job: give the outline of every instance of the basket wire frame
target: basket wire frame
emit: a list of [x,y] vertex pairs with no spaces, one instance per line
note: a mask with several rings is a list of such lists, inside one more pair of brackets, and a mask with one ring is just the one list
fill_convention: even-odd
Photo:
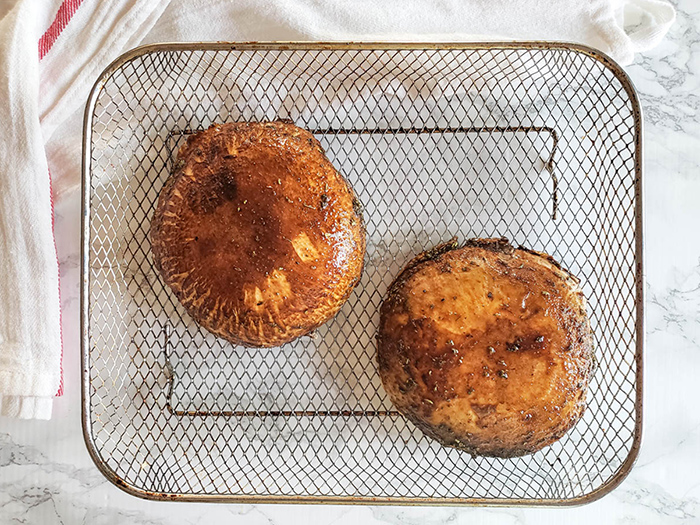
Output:
[[[96,84],[88,103],[85,122],[82,323],[83,327],[83,425],[89,451],[107,478],[131,493],[148,498],[218,501],[493,504],[577,504],[597,498],[618,484],[631,467],[640,445],[642,340],[641,119],[635,92],[621,69],[602,54],[581,46],[536,43],[452,45],[271,43],[267,44],[162,44],[134,50],[108,67]],[[504,236],[516,243],[549,253],[581,279],[596,340],[597,370],[590,387],[589,406],[582,421],[561,440],[533,455],[509,459],[475,457],[431,442],[394,410],[379,380],[374,357],[379,304],[391,280],[412,256],[454,236],[459,238]],[[286,117],[315,133],[332,161],[352,184],[363,206],[367,230],[367,261],[361,282],[337,316],[310,336],[276,349],[247,349],[224,342],[196,326],[160,279],[152,264],[148,232],[158,192],[169,175],[177,149],[187,135],[216,122],[273,120]]]

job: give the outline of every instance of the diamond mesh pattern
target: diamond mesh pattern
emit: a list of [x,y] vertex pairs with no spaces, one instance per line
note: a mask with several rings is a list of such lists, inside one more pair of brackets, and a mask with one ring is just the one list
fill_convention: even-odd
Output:
[[[611,481],[631,451],[638,417],[636,351],[637,335],[636,194],[635,105],[614,72],[592,56],[568,49],[486,47],[463,49],[155,49],[127,60],[102,80],[88,123],[85,198],[85,417],[94,450],[114,478],[145,495],[260,497],[401,498],[405,501],[512,500],[557,501],[583,497]],[[591,386],[590,404],[583,420],[559,442],[531,456],[507,460],[475,457],[434,444],[396,413],[382,388],[375,365],[375,335],[381,298],[396,273],[413,255],[453,236],[460,238],[499,236],[550,254],[582,279],[596,340],[599,366]],[[230,345],[199,329],[165,287],[153,267],[147,233],[155,202],[184,136],[216,122],[288,118],[315,133],[332,161],[350,181],[364,207],[368,238],[367,266],[360,284],[337,316],[312,335],[279,349],[246,349]]]

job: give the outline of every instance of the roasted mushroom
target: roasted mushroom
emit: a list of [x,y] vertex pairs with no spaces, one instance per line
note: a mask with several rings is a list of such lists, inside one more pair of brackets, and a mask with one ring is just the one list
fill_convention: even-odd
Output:
[[218,125],[190,136],[178,154],[174,169],[160,193],[150,232],[153,260],[163,279],[194,320],[209,331],[234,343],[248,346],[267,347],[280,345],[308,333],[335,315],[360,279],[365,253],[365,232],[359,204],[350,186],[327,158],[319,142],[308,132],[288,122],[278,121],[259,123],[233,123]]
[[474,239],[459,248],[455,242],[440,246],[413,259],[391,285],[381,307],[378,340],[378,365],[383,384],[395,407],[427,435],[443,444],[477,455],[511,457],[535,452],[561,438],[581,417],[586,407],[586,393],[593,370],[593,349],[592,336],[579,281],[547,255],[523,248],[515,248],[505,239]]

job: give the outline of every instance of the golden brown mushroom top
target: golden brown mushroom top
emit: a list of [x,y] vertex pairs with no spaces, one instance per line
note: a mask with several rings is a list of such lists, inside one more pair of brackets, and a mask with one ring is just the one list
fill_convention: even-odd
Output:
[[287,122],[214,124],[207,130],[191,136],[179,152],[174,171],[161,192],[151,227],[152,250],[156,267],[190,314],[207,329],[233,342],[253,346],[276,346],[309,332],[334,315],[349,295],[361,274],[365,248],[365,234],[358,202],[348,184],[326,157],[320,144],[310,133]]
[[477,454],[507,457],[533,452],[563,436],[582,415],[593,363],[592,337],[578,280],[545,254],[513,247],[504,239],[474,239],[461,247],[443,246],[411,261],[391,286],[381,307],[378,360],[383,383],[395,406],[428,435],[445,444]]

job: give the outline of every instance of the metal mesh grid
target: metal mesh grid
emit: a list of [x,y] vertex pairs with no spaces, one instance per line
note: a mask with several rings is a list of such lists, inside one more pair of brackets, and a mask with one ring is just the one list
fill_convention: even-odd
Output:
[[[84,258],[84,421],[89,449],[108,478],[136,494],[149,497],[341,501],[565,503],[584,499],[622,475],[638,445],[640,403],[638,374],[640,313],[638,134],[639,109],[627,80],[596,53],[564,46],[486,45],[431,49],[372,49],[367,46],[201,46],[164,45],[133,53],[108,69],[94,89],[86,114]],[[560,441],[531,456],[512,459],[481,458],[437,445],[395,413],[381,385],[375,365],[375,335],[381,298],[395,275],[413,255],[455,235],[460,238],[500,236],[550,254],[582,279],[596,341],[599,367],[591,385],[589,407],[582,421]],[[366,269],[360,284],[337,316],[312,335],[280,348],[251,350],[233,346],[200,329],[165,288],[152,265],[148,232],[155,201],[185,134],[217,122],[288,118],[314,132],[331,159],[353,186],[364,207],[368,238]]]

